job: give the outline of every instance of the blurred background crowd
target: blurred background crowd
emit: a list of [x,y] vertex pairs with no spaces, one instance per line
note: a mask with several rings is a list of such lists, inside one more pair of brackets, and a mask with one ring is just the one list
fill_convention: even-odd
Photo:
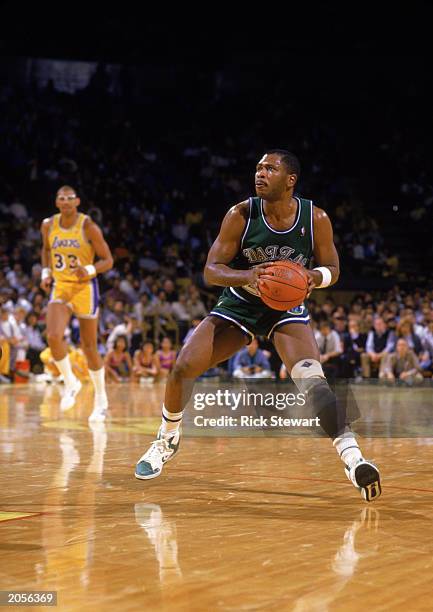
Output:
[[[297,154],[303,166],[296,193],[311,199],[330,214],[341,262],[341,277],[336,289],[314,291],[309,306],[325,370],[329,376],[404,381],[411,385],[431,376],[433,355],[433,288],[430,264],[432,257],[433,194],[425,117],[431,111],[423,95],[425,65],[387,63],[386,57],[338,57],[339,67],[368,64],[363,83],[347,74],[345,101],[333,94],[332,71],[324,74],[320,60],[313,78],[294,65],[295,88],[270,50],[266,67],[256,79],[258,53],[219,61],[191,71],[187,64],[142,66],[124,64],[21,59],[0,64],[4,84],[0,88],[0,341],[2,348],[0,380],[4,382],[35,376],[56,377],[45,336],[46,297],[40,289],[40,225],[43,218],[55,213],[54,194],[63,183],[73,185],[82,201],[81,209],[100,225],[115,257],[115,268],[100,278],[100,349],[111,381],[152,380],[166,376],[181,345],[213,306],[220,290],[205,284],[202,273],[208,250],[227,209],[252,194],[254,167],[267,147],[285,147]],[[269,342],[261,338],[212,375],[287,377]],[[78,375],[86,377],[86,364],[80,351],[77,321],[72,319],[68,334]],[[405,90],[397,93],[381,79],[384,72],[406,69],[407,80]],[[404,124],[397,119],[416,102],[416,110]],[[352,120],[360,106],[371,111]],[[320,104],[320,122],[315,118]]]

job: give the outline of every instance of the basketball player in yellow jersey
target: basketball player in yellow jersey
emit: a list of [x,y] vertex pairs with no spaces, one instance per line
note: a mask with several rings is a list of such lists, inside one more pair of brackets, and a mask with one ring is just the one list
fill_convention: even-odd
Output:
[[[56,206],[61,212],[42,221],[41,230],[43,240],[42,257],[42,275],[41,286],[44,291],[51,291],[47,314],[47,337],[56,365],[64,377],[65,388],[61,403],[61,410],[68,410],[73,407],[77,395],[81,388],[81,383],[73,374],[64,337],[64,333],[72,313],[79,319],[81,344],[88,362],[90,376],[95,390],[93,411],[89,418],[93,421],[104,421],[108,405],[105,387],[105,374],[102,360],[97,350],[97,324],[99,295],[96,275],[111,270],[113,263],[112,255],[100,229],[88,216],[77,211],[80,201],[72,187],[64,186],[58,190],[56,197]],[[93,263],[96,254],[98,261]]]

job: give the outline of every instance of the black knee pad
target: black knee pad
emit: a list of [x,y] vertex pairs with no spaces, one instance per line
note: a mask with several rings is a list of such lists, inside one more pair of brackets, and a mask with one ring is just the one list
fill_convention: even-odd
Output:
[[345,420],[344,408],[337,400],[336,396],[329,386],[325,379],[319,379],[312,384],[313,379],[309,379],[308,400],[310,408],[315,416],[319,417],[321,427],[328,436],[333,439],[339,435],[345,426]]

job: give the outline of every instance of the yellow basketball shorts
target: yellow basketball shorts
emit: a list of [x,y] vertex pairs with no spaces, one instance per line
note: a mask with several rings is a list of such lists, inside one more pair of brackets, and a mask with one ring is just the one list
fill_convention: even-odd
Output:
[[79,318],[95,318],[98,316],[99,298],[99,289],[97,279],[95,278],[91,280],[83,283],[77,282],[54,282],[50,298],[48,303],[60,303],[65,304],[71,309],[73,314]]

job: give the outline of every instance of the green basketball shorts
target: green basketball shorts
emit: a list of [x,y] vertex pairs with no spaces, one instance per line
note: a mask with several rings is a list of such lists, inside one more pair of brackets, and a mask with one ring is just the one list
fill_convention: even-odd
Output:
[[303,304],[291,310],[285,311],[280,311],[274,310],[266,306],[263,302],[257,303],[253,303],[246,300],[237,293],[235,288],[226,287],[223,291],[215,307],[211,310],[210,314],[221,318],[231,322],[239,327],[243,333],[247,335],[252,340],[256,335],[260,336],[264,336],[270,339],[272,335],[280,326],[291,323],[298,323],[307,324],[310,320],[307,307]]

